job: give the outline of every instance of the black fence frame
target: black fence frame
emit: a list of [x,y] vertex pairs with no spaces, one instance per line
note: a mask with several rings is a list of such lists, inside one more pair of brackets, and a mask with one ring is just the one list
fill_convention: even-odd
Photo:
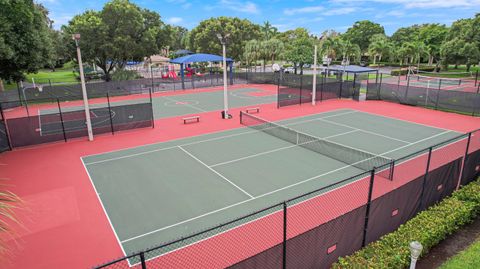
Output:
[[[400,166],[402,162],[421,161],[424,169],[419,178],[413,178],[406,183],[389,191],[378,197],[373,197],[376,180],[382,180],[382,172],[386,167],[376,167],[371,170],[342,180],[330,185],[301,195],[203,231],[141,251],[131,254],[96,267],[94,268],[127,268],[132,265],[139,265],[142,269],[163,267],[156,263],[156,258],[161,259],[161,255],[151,259],[147,258],[158,252],[168,255],[178,250],[170,248],[174,246],[181,247],[183,243],[191,242],[205,234],[209,234],[254,216],[258,217],[276,213],[281,211],[283,221],[277,223],[281,226],[281,242],[229,266],[231,268],[293,268],[304,267],[327,268],[340,256],[348,255],[369,243],[378,239],[382,235],[395,230],[398,226],[422,211],[449,195],[456,189],[474,180],[480,173],[476,168],[480,161],[480,141],[474,144],[479,148],[473,148],[471,143],[473,139],[480,135],[480,129],[467,134],[463,134],[396,160],[395,164]],[[335,192],[344,187],[365,180],[364,189],[365,202],[345,213],[295,236],[288,238],[287,234],[289,229],[289,213],[293,207],[303,202],[308,202],[320,197],[329,191]],[[417,197],[410,212],[404,213],[401,220],[389,225],[382,222],[381,215],[375,222],[375,217],[378,212],[372,212],[372,207],[375,202],[375,209],[384,202],[380,198],[393,198],[399,194],[403,195],[411,193],[412,188],[416,191]],[[357,243],[345,249],[336,250],[337,241],[333,241],[335,248],[329,247],[326,252],[333,250],[329,253],[318,252],[318,243],[326,240],[316,240],[314,236],[320,234],[327,238],[330,233],[326,231],[339,223],[343,223],[344,227],[343,231],[334,230],[335,233],[344,232],[348,235],[354,236]],[[444,159],[449,158],[446,164],[431,169],[430,164],[436,161],[432,159]],[[362,223],[361,227],[349,227],[349,218],[354,218]],[[316,255],[301,254],[304,247],[316,249]],[[461,150],[465,146],[464,151],[453,153],[451,147],[455,147],[456,151]],[[196,260],[192,258],[191,263],[194,269]],[[444,186],[440,194],[435,194],[440,191],[438,186]],[[350,228],[357,231],[352,235]],[[245,244],[244,240],[240,240],[239,244]],[[319,261],[318,256],[324,257]],[[201,257],[208,260],[210,257]],[[161,249],[169,249],[168,252]],[[352,242],[349,237],[348,243]]]

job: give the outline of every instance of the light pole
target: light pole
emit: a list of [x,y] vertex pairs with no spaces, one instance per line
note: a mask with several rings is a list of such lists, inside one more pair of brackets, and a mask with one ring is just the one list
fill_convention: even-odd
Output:
[[415,269],[416,263],[422,251],[423,247],[420,242],[416,241],[412,241],[410,244],[411,260],[410,269]]
[[224,120],[229,118],[228,109],[228,101],[227,82],[227,75],[226,56],[226,41],[230,34],[226,34],[223,36],[219,33],[218,32],[217,36],[222,45],[223,53],[223,74],[224,94],[224,111],[223,116]]
[[88,136],[89,141],[93,141],[93,135],[91,122],[89,105],[85,82],[83,67],[80,48],[79,46],[80,34],[73,34],[71,39],[75,40],[76,47],[77,51],[77,55],[79,67],[80,76],[82,92],[83,97],[84,107],[86,119],[87,128]]
[[317,45],[315,45],[314,48],[314,59],[313,72],[313,76],[312,99],[312,105],[315,105],[316,103],[316,91],[317,67]]

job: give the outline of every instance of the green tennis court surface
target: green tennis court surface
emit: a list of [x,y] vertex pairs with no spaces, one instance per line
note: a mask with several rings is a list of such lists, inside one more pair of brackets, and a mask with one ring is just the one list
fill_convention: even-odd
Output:
[[[261,131],[250,128],[241,128],[233,130],[133,148],[119,151],[84,157],[82,159],[95,189],[115,232],[120,244],[126,253],[137,251],[209,228],[285,200],[334,183],[358,174],[364,171],[356,167],[288,142]],[[457,136],[456,132],[417,124],[353,110],[337,110],[319,114],[276,122],[292,129],[342,145],[388,158],[399,158]]]
[[[223,91],[203,91],[177,95],[154,97],[153,101],[154,119],[207,112],[223,109]],[[276,93],[269,94],[266,90],[254,88],[229,89],[229,107],[234,108],[276,102]],[[148,101],[148,99],[133,99],[121,101],[111,103],[112,109],[116,106],[131,104]],[[61,112],[83,111],[83,106],[72,106],[63,108]],[[58,113],[58,107],[47,109],[40,110],[39,114],[44,115]],[[91,104],[90,108],[105,108],[107,105],[105,98],[105,103],[99,104]]]

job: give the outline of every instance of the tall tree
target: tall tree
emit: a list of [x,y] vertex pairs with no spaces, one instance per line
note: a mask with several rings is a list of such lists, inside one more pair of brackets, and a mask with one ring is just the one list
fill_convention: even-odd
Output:
[[[244,58],[247,65],[251,65],[252,63],[256,66],[257,61],[261,56],[261,51],[260,44],[261,43],[256,40],[251,40],[246,43],[244,53]],[[256,67],[255,70],[256,72]]]
[[368,20],[362,20],[364,21],[359,21],[354,24],[351,28],[347,29],[346,33],[342,36],[347,40],[353,43],[359,45],[360,49],[361,49],[362,53],[366,53],[372,37],[377,34],[385,34],[384,28],[380,24],[372,22]]
[[272,26],[269,21],[265,21],[261,27],[261,32],[264,40],[268,40],[275,37],[278,32],[278,30],[277,28]]
[[301,68],[300,69],[300,74],[303,74],[303,68],[305,64],[312,64],[313,62],[314,47],[314,43],[312,39],[303,37],[304,38],[298,38],[293,41],[287,48],[285,55],[285,60],[293,62],[296,74],[297,72],[297,67]]
[[360,61],[361,52],[360,47],[356,44],[354,44],[348,40],[339,39],[337,44],[338,48],[337,50],[342,56],[342,61],[345,61],[350,62],[351,58],[358,62]]
[[25,0],[13,1],[1,0],[0,17],[0,90],[3,90],[3,81],[19,81],[24,78],[24,72],[35,72],[46,65],[46,63],[52,60],[53,49],[49,26],[51,22],[46,11],[43,6],[36,4],[31,0]]
[[217,37],[217,33],[225,36],[228,32],[229,36],[227,42],[227,52],[228,56],[236,60],[240,60],[243,56],[245,45],[249,40],[261,38],[260,26],[256,25],[245,19],[225,17],[220,17],[216,18],[211,18],[200,22],[198,26],[193,29],[190,33],[189,42],[190,48],[198,52],[218,54],[222,54],[222,47]]
[[434,61],[438,63],[440,59],[440,48],[441,44],[445,41],[446,36],[448,32],[448,28],[444,25],[438,24],[425,24],[420,27],[418,34],[418,40],[423,41],[426,47],[426,51],[428,54],[429,59],[428,60],[428,65],[433,65]]
[[80,44],[84,61],[94,63],[104,71],[106,81],[110,80],[112,71],[115,67],[122,68],[127,61],[132,60],[141,60],[145,57],[158,53],[161,48],[169,44],[169,33],[165,25],[161,20],[159,14],[146,9],[142,9],[127,0],[115,0],[107,2],[101,11],[86,11],[85,13],[75,16],[63,30],[67,34],[80,33],[81,37]]
[[385,35],[381,34],[376,34],[378,35],[374,35],[371,39],[371,42],[368,49],[370,55],[373,55],[373,64],[376,64],[377,57],[379,61],[381,61],[383,56],[388,55],[391,51],[391,45],[388,39]]

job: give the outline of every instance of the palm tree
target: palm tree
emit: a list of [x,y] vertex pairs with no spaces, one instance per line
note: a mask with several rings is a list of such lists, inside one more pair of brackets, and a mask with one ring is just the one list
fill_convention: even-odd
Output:
[[256,40],[251,40],[247,42],[245,46],[244,56],[248,65],[251,65],[249,64],[254,63],[255,65],[255,72],[256,70],[256,65],[257,61],[261,56],[261,51],[260,42],[259,42]]
[[284,46],[283,42],[275,38],[273,38],[264,42],[265,54],[266,54],[268,59],[271,59],[272,63],[274,63],[276,58],[284,51]]
[[415,47],[412,42],[407,42],[403,44],[402,45],[398,50],[398,57],[400,60],[400,61],[401,66],[403,62],[405,64],[409,64],[413,61],[415,54]]
[[260,26],[262,34],[263,34],[264,40],[268,40],[274,37],[278,33],[278,29],[277,28],[272,26],[269,21],[265,21],[263,25],[261,26]]
[[381,61],[384,55],[388,55],[391,51],[392,48],[390,43],[386,37],[387,36],[379,35],[373,37],[369,46],[368,50],[370,54],[374,56],[373,64],[376,64],[377,56],[379,61]]
[[329,58],[336,59],[338,52],[340,49],[340,43],[339,45],[340,39],[336,37],[328,37],[323,41],[321,49],[322,53],[324,56]]
[[347,40],[339,40],[338,44],[339,50],[339,51],[342,55],[342,60],[349,62],[350,62],[350,58],[354,58],[355,62],[360,60],[361,52],[359,45],[353,43]]
[[421,41],[416,41],[412,42],[412,48],[414,53],[414,57],[417,62],[417,71],[419,71],[420,67],[420,65],[421,57],[426,54],[427,50],[427,48],[423,42]]

